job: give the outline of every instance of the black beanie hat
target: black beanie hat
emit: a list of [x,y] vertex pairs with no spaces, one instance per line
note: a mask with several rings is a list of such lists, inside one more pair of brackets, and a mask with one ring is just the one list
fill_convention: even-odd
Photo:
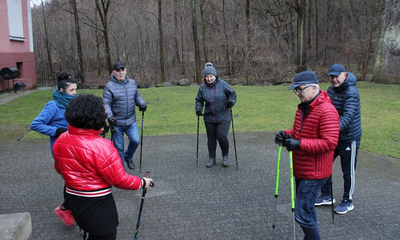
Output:
[[204,72],[204,77],[206,77],[208,75],[215,75],[213,76],[217,77],[217,74],[215,68],[214,68],[212,63],[211,62],[207,62],[205,65]]

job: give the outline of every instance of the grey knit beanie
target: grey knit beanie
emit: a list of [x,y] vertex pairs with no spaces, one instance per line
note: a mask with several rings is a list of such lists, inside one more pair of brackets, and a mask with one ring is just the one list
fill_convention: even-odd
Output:
[[211,62],[207,62],[205,65],[204,72],[204,77],[206,77],[208,75],[215,75],[213,76],[217,77],[217,74],[215,68],[214,68],[212,63]]

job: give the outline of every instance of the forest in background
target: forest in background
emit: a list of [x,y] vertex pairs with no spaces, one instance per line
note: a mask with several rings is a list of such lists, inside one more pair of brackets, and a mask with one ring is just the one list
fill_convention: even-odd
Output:
[[400,3],[395,0],[206,0],[32,0],[32,19],[34,48],[38,81],[38,85],[45,85],[43,79],[53,79],[57,71],[67,71],[82,84],[92,87],[107,84],[114,60],[120,60],[126,64],[129,77],[135,79],[141,88],[165,82],[175,83],[185,77],[191,82],[202,83],[202,71],[206,62],[211,61],[222,78],[232,84],[254,85],[277,84],[291,82],[296,73],[305,70],[315,71],[321,80],[327,80],[326,74],[330,65],[337,63],[344,65],[347,71],[354,72],[359,80],[369,80],[381,83],[400,83],[400,74],[398,68],[400,61]]

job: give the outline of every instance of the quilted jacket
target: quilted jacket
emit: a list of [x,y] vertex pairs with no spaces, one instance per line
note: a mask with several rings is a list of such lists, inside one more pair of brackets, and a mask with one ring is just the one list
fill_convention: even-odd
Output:
[[105,86],[103,94],[103,101],[107,111],[107,118],[114,117],[116,121],[116,125],[124,127],[132,125],[136,120],[135,106],[141,107],[145,102],[142,98],[138,90],[135,80],[126,77],[125,81],[117,81],[111,73],[109,82]]
[[338,87],[330,86],[327,91],[329,96],[333,100],[333,104],[337,110],[340,117],[339,142],[352,142],[357,140],[361,138],[362,133],[361,124],[361,113],[360,98],[358,90],[355,86],[357,81],[355,75],[349,72],[345,81]]
[[68,132],[61,134],[54,144],[53,149],[53,156],[55,160],[54,167],[59,174],[61,174],[65,182],[65,186],[68,188],[81,191],[93,191],[108,188],[112,186],[129,190],[136,190],[142,187],[142,180],[138,177],[127,174],[123,166],[118,152],[111,142],[107,139],[99,137],[101,130],[85,129],[78,128],[68,125]]
[[308,111],[303,120],[302,110],[299,103],[292,129],[285,131],[287,135],[289,134],[295,139],[301,139],[300,150],[296,151],[293,151],[293,173],[296,178],[305,179],[323,179],[328,177],[332,174],[332,169],[334,150],[338,143],[339,131],[339,116],[326,91],[320,90],[319,95],[310,103]]

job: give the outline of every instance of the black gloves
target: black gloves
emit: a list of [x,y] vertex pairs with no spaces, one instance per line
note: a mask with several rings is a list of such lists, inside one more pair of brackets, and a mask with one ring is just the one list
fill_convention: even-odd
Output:
[[293,139],[290,134],[289,134],[286,139],[285,141],[285,145],[288,151],[300,150],[300,148],[301,140]]
[[110,127],[112,127],[116,126],[116,121],[114,117],[110,117],[112,118],[108,118],[107,120],[109,124]]
[[226,108],[232,108],[234,105],[235,104],[231,101],[227,101]]
[[275,143],[278,144],[283,144],[281,145],[285,146],[286,134],[284,131],[280,131],[276,134],[275,139]]
[[202,116],[202,110],[201,109],[197,109],[196,112],[197,117],[198,116]]
[[67,131],[67,128],[58,128],[56,129],[56,133],[55,137],[57,137],[57,138],[63,133]]
[[105,136],[106,133],[108,133],[110,127],[106,125],[106,126],[103,127],[103,131],[102,131],[101,135]]
[[145,112],[147,108],[146,102],[145,104],[144,102],[140,108],[139,106],[139,111],[141,111]]

